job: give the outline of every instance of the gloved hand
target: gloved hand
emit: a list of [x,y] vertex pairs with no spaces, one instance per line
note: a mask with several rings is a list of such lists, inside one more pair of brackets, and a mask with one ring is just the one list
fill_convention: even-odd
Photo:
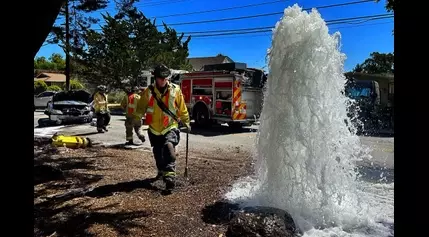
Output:
[[189,133],[191,130],[191,128],[190,123],[185,123],[179,120],[180,127],[182,127],[186,128]]
[[191,128],[190,123],[186,123],[185,125],[188,132],[191,132]]

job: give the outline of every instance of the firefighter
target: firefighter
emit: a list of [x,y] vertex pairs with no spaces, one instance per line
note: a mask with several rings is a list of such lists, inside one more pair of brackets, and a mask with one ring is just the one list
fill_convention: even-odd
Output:
[[106,132],[108,131],[107,126],[109,123],[111,118],[110,117],[110,113],[108,109],[108,97],[106,91],[106,86],[102,85],[97,86],[97,91],[94,95],[93,102],[94,100],[94,111],[96,115],[97,121],[97,131],[100,133]]
[[[154,180],[158,180],[162,178],[166,185],[166,191],[171,192],[175,187],[176,174],[175,167],[176,156],[175,149],[180,140],[180,136],[179,123],[190,129],[190,120],[187,108],[181,91],[179,86],[167,81],[171,74],[170,70],[164,65],[157,65],[153,73],[155,77],[155,83],[149,86],[142,92],[142,96],[137,106],[137,110],[139,114],[146,114],[145,124],[149,125],[148,134],[150,143],[152,147],[158,173]],[[164,104],[164,111],[158,104],[159,102]],[[155,97],[155,95],[159,99],[158,103]]]
[[139,139],[143,142],[145,142],[145,136],[141,133],[142,121],[142,115],[138,114],[136,110],[137,104],[140,99],[139,88],[135,86],[132,91],[130,86],[126,88],[127,95],[123,99],[121,103],[121,107],[126,111],[126,118],[125,122],[126,134],[126,145],[134,145],[133,140],[133,129]]

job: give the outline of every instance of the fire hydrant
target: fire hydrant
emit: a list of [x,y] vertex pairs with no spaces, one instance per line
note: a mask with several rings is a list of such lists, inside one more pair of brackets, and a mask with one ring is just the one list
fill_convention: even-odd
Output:
[[52,141],[51,145],[58,147],[62,147],[73,148],[73,149],[90,147],[92,144],[91,140],[89,138],[78,136],[71,136],[59,135],[55,134],[51,139]]

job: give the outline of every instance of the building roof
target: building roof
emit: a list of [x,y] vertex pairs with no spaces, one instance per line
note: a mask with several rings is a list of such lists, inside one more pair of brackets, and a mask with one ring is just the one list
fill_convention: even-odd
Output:
[[219,64],[227,62],[234,62],[232,59],[227,56],[226,56],[219,54],[219,55],[212,57],[200,57],[188,58],[190,64],[192,65],[193,69],[194,70],[199,71],[203,69],[204,65],[217,64]]
[[35,78],[33,79],[36,81],[41,80],[47,82],[64,82],[66,81],[66,77],[65,74],[57,73],[41,73]]
[[346,78],[353,78],[356,80],[374,80],[378,82],[378,83],[385,82],[390,83],[394,83],[394,74],[392,73],[371,74],[370,74],[359,72],[347,72],[349,73],[345,73]]
[[384,79],[388,79],[393,80],[394,78],[394,74],[390,73],[372,74],[365,73],[359,72],[348,72],[344,75],[351,76],[365,78],[373,78]]

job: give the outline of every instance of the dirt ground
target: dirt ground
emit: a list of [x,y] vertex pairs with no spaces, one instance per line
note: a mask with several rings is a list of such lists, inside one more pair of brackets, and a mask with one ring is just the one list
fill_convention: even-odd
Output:
[[251,157],[249,153],[240,149],[201,151],[189,151],[189,181],[183,178],[185,154],[179,152],[177,161],[178,175],[178,187],[173,194],[163,195],[164,184],[161,180],[152,183],[151,179],[155,176],[156,170],[152,154],[144,151],[107,148],[91,148],[75,150],[63,148],[55,149],[48,146],[43,148],[35,145],[34,218],[34,236],[171,236],[220,236],[226,232],[226,226],[221,224],[207,211],[215,202],[219,201],[236,179],[251,173]]

